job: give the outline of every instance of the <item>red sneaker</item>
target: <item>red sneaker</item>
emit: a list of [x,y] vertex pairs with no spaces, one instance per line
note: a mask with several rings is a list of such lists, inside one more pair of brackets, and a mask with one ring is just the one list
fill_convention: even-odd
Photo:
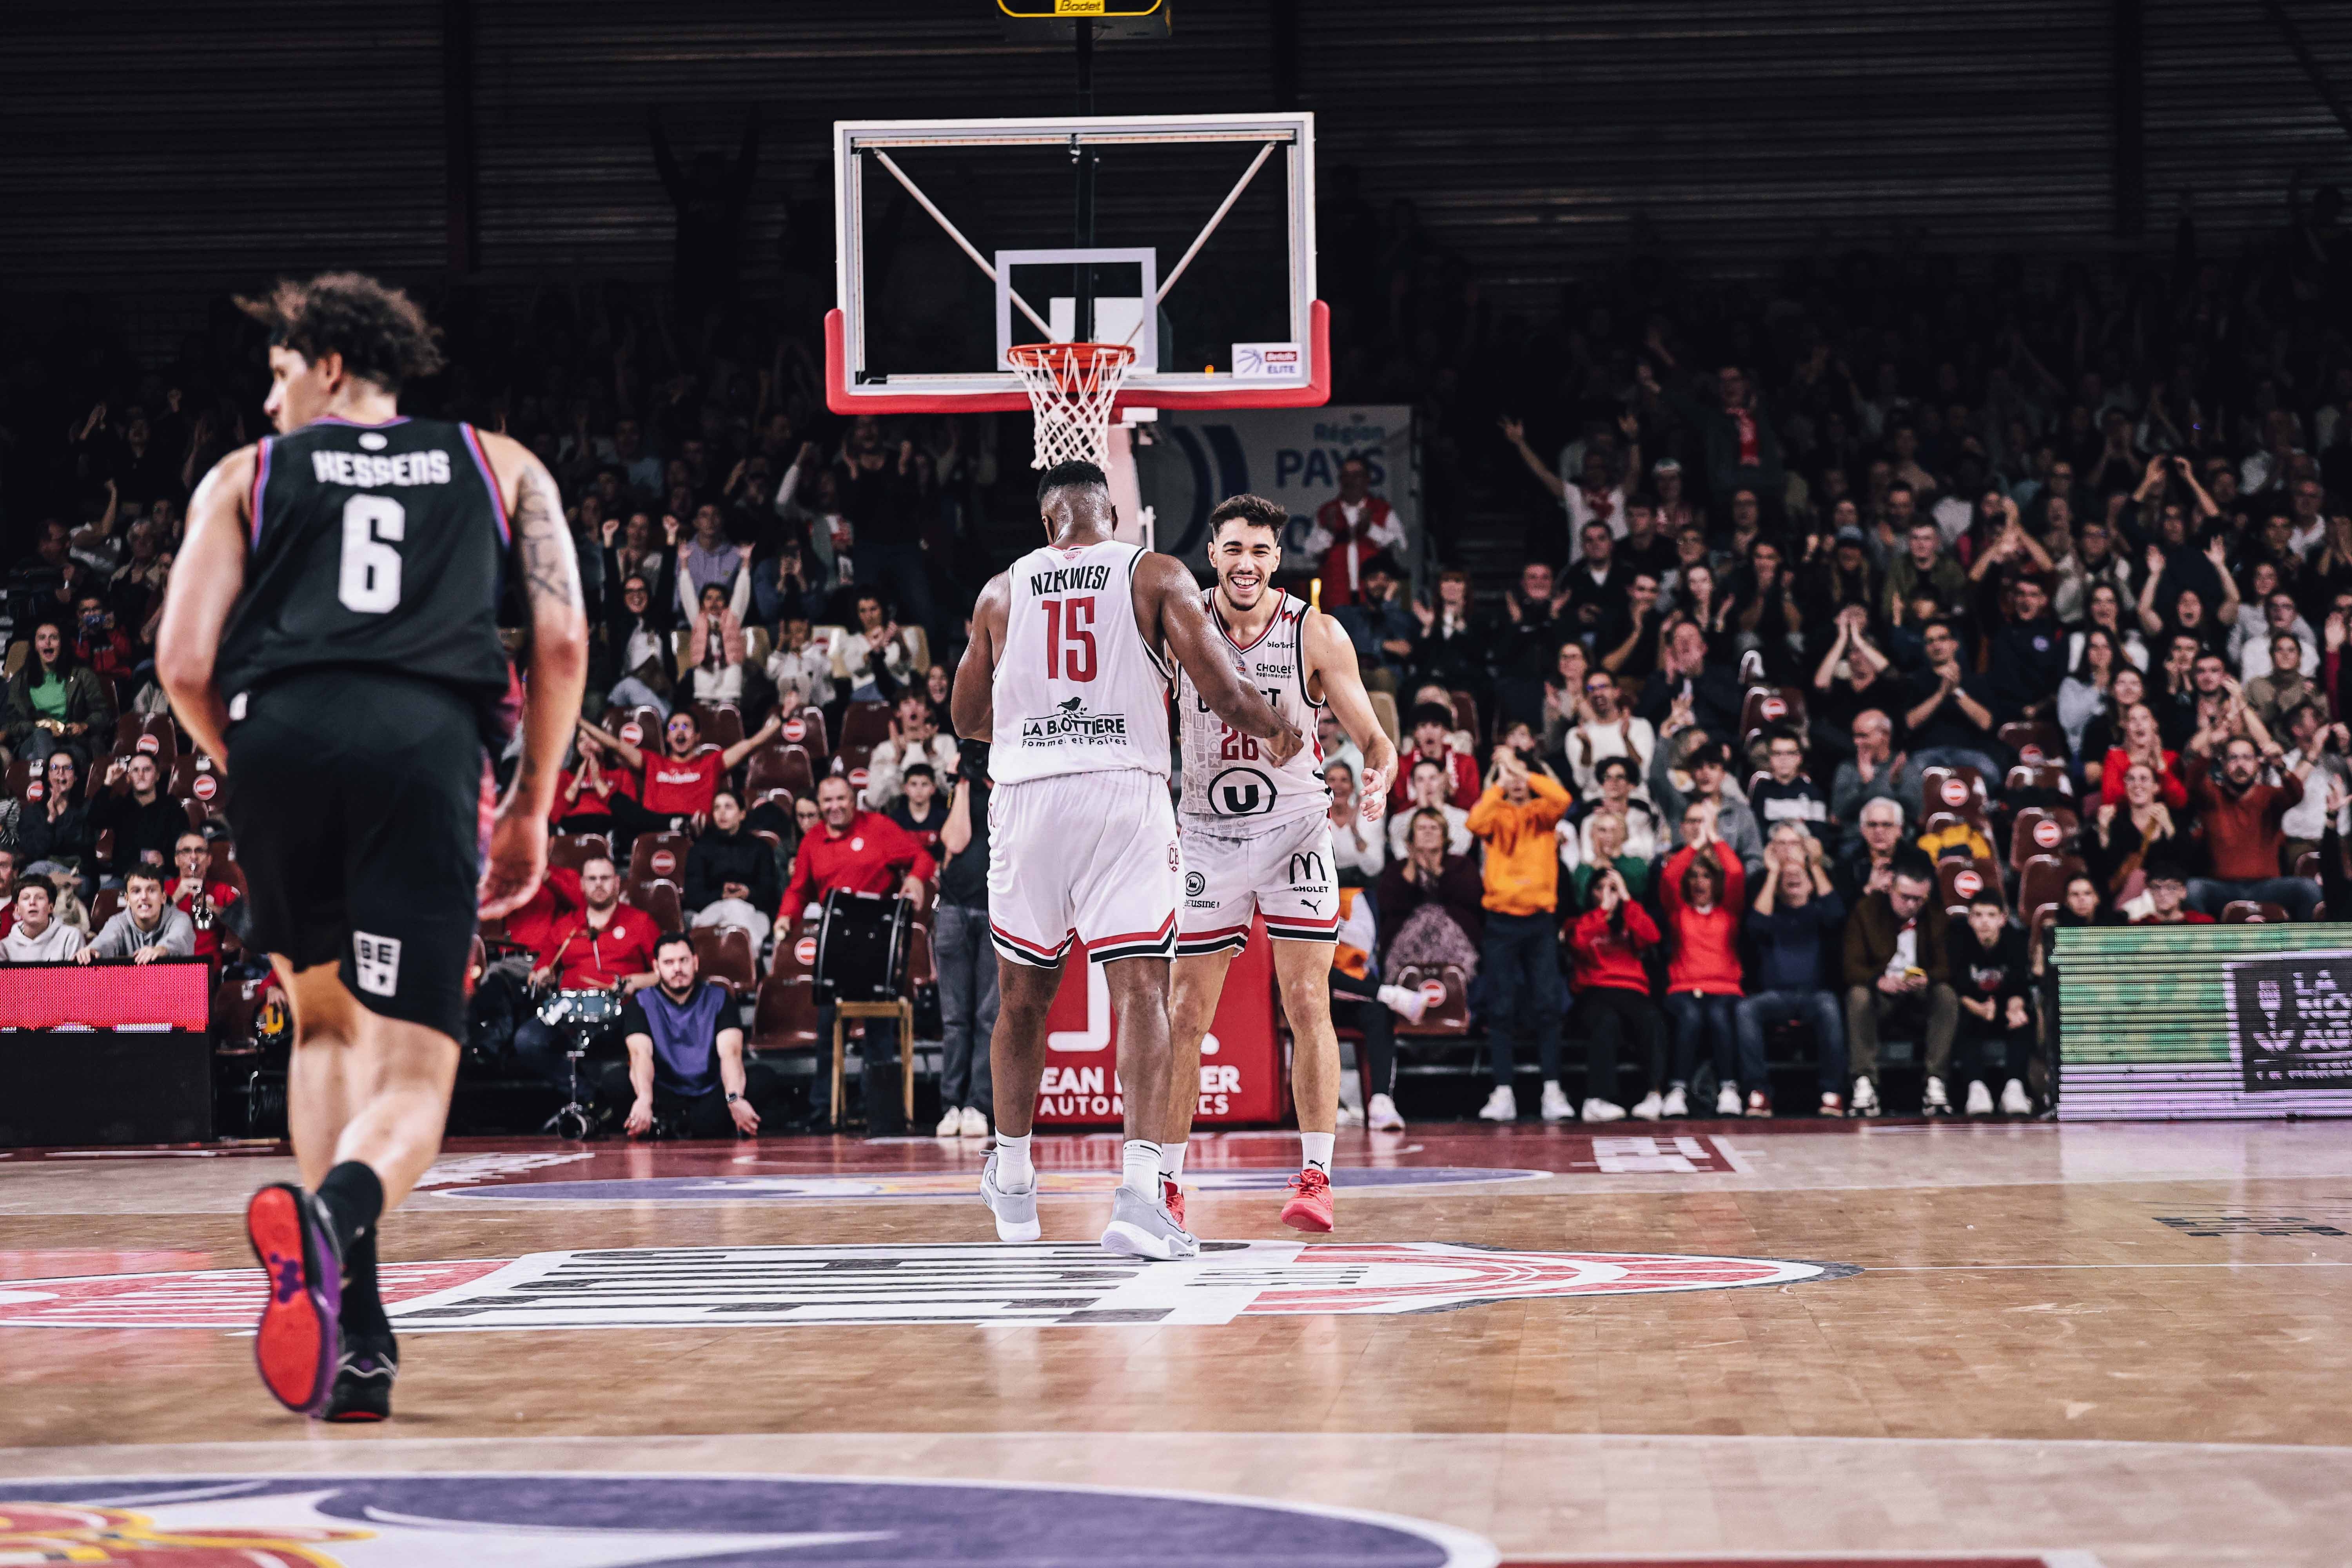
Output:
[[1308,1165],[1288,1184],[1294,1194],[1283,1208],[1280,1218],[1284,1224],[1303,1231],[1328,1233],[1334,1229],[1333,1205],[1328,1177],[1319,1169]]
[[341,1280],[334,1239],[314,1199],[297,1185],[278,1183],[262,1188],[249,1200],[247,1220],[249,1239],[270,1288],[259,1319],[255,1346],[256,1365],[268,1392],[289,1409],[305,1415],[321,1412],[331,1393],[341,1356],[338,1320]]
[[1180,1229],[1189,1229],[1185,1222],[1185,1202],[1183,1191],[1178,1182],[1163,1178],[1163,1202],[1168,1214]]

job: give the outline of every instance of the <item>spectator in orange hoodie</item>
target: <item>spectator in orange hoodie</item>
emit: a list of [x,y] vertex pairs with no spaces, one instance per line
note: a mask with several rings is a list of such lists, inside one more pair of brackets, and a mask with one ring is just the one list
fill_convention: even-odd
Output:
[[1554,829],[1572,802],[1566,789],[1549,777],[1532,773],[1512,748],[1500,745],[1494,753],[1497,782],[1487,787],[1469,811],[1465,826],[1486,844],[1482,973],[1486,979],[1489,1017],[1487,1026],[1494,1087],[1480,1118],[1502,1122],[1517,1120],[1512,1032],[1521,1024],[1535,1037],[1543,1079],[1540,1113],[1546,1121],[1573,1121],[1578,1114],[1559,1083],[1560,1025],[1566,1004],[1560,973],[1557,915],[1559,865]]
[[1645,1094],[1633,1114],[1655,1121],[1664,1110],[1658,1086],[1664,1066],[1664,1022],[1648,994],[1649,981],[1642,955],[1662,940],[1659,929],[1647,910],[1632,895],[1622,873],[1614,865],[1603,868],[1592,881],[1592,903],[1574,923],[1570,941],[1576,1010],[1589,1040],[1588,1073],[1581,1113],[1584,1122],[1614,1121],[1627,1114],[1614,1100],[1621,1041],[1630,1036],[1644,1066]]
[[1744,1107],[1737,1082],[1735,1006],[1743,991],[1737,942],[1746,881],[1743,864],[1716,831],[1716,802],[1701,797],[1686,805],[1684,820],[1685,846],[1667,860],[1658,885],[1671,940],[1666,1008],[1675,1028],[1674,1068],[1663,1110],[1666,1117],[1688,1115],[1687,1083],[1696,1067],[1702,1033],[1710,1037],[1719,1087],[1716,1114],[1739,1116]]

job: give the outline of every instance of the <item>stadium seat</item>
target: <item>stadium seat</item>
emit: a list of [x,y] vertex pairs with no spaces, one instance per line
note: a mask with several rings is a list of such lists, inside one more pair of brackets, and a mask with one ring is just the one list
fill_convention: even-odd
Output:
[[747,1044],[750,1050],[761,1053],[814,1048],[818,1043],[817,1008],[814,996],[814,980],[805,973],[787,973],[780,968],[766,978],[758,988],[752,1033]]
[[669,879],[656,878],[639,882],[634,880],[624,889],[622,900],[647,914],[659,931],[674,931],[685,926],[681,883]]
[[1481,715],[1475,694],[1465,689],[1454,689],[1448,693],[1456,728],[1471,735],[1474,747],[1483,748],[1486,737],[1481,725]]
[[2053,855],[2066,852],[2076,843],[2081,826],[2075,813],[2069,808],[2032,806],[2020,812],[2012,827],[2010,862],[2011,868],[2021,872],[2027,861],[2036,855]]
[[752,994],[758,984],[755,947],[751,932],[738,926],[722,925],[695,928],[690,934],[702,977],[725,984],[739,997]]
[[936,982],[937,976],[929,924],[915,920],[909,923],[908,963],[908,980],[910,987]]
[[1998,898],[2001,892],[2000,879],[1995,868],[1988,861],[1965,862],[1955,858],[1947,858],[1937,862],[1937,868],[1939,889],[1947,914],[1955,919],[1964,919],[1969,903],[1981,891],[1989,888]]
[[891,704],[879,701],[850,702],[843,717],[843,730],[838,754],[845,773],[865,769],[875,747],[890,737]]
[[687,858],[692,840],[687,833],[665,832],[641,834],[634,840],[627,879],[632,885],[646,883],[658,879],[668,879],[683,885]]
[[33,781],[36,773],[29,760],[20,758],[12,760],[5,766],[5,787],[7,797],[22,801],[29,801],[35,798],[26,794],[27,787]]
[[781,739],[785,742],[802,746],[820,766],[831,755],[829,737],[825,719],[821,709],[809,705],[797,714],[785,717],[781,729]]
[[2305,850],[2297,856],[2293,875],[2321,881],[2323,875],[2323,864],[2320,852],[2316,850]]
[[2067,755],[2063,732],[2057,725],[2047,721],[2013,721],[2000,726],[1995,734],[1999,744],[2017,753],[2020,763],[2063,763]]
[[2079,861],[2070,864],[2068,859],[2058,855],[2042,853],[2030,856],[2020,868],[2018,907],[2030,920],[2042,909],[2056,909],[2063,901],[2065,887]]
[[1395,1032],[1402,1037],[1439,1037],[1465,1035],[1470,1027],[1466,982],[1460,965],[1453,963],[1425,966],[1408,964],[1399,968],[1395,984],[1406,988],[1426,990],[1434,984],[1442,994],[1428,1007],[1419,1023],[1398,1022]]
[[664,721],[660,711],[650,705],[642,704],[631,708],[608,710],[605,729],[624,741],[646,750],[657,751],[661,748]]
[[1953,810],[1980,827],[1986,824],[1986,786],[1981,773],[1972,766],[1934,766],[1925,768],[1922,776],[1921,815],[1942,809]]
[[142,752],[156,757],[161,765],[168,767],[181,752],[177,729],[169,714],[144,714],[126,712],[119,716],[116,725],[116,746],[126,753]]
[[812,754],[801,745],[785,743],[766,745],[751,754],[747,762],[746,792],[755,797],[778,790],[787,791],[795,797],[814,796],[817,767]]
[[815,922],[808,922],[796,931],[780,921],[772,963],[772,972],[803,978],[813,977],[817,947]]
[[2290,916],[2284,907],[2273,902],[2239,900],[2225,904],[2219,921],[2223,924],[2255,923],[2287,923]]
[[548,861],[550,868],[577,871],[582,864],[593,858],[610,858],[613,852],[608,836],[602,833],[583,832],[553,835],[550,839]]
[[2072,779],[2063,765],[2056,763],[2021,763],[2009,769],[2004,780],[2003,794],[2024,791],[2053,792],[2071,796],[2074,793]]
[[[123,896],[121,890],[111,888],[100,888],[91,903],[89,911],[92,928],[90,934],[93,938],[103,929],[106,922],[123,908]],[[111,831],[100,835],[101,839],[111,840]]]
[[1804,697],[1801,688],[1759,686],[1748,688],[1741,705],[1739,750],[1744,752],[1755,743],[1764,730],[1776,725],[1789,725],[1803,734],[1807,721]]
[[697,702],[692,710],[704,741],[723,749],[736,744],[746,737],[741,710],[731,703],[710,704]]
[[172,763],[164,792],[175,797],[194,798],[209,809],[215,808],[225,779],[209,758],[200,753],[182,753]]

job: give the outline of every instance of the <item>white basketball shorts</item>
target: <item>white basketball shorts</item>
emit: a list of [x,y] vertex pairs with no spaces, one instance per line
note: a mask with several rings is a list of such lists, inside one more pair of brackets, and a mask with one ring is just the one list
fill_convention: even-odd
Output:
[[1186,821],[1181,833],[1185,878],[1177,952],[1185,956],[1239,951],[1247,943],[1254,910],[1264,916],[1270,938],[1334,942],[1340,913],[1328,817],[1318,813],[1273,825],[1248,837],[1231,837],[1228,824]]
[[992,937],[1000,954],[1013,962],[1046,968],[1060,963],[1074,938],[1085,943],[1089,961],[1173,954],[1182,862],[1168,783],[1158,774],[1135,768],[1056,775],[996,786],[989,803],[990,859],[988,878]]

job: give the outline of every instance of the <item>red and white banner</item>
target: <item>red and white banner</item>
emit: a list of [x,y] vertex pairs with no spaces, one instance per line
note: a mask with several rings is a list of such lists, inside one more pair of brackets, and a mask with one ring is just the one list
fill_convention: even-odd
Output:
[[[1232,962],[1201,1058],[1200,1100],[1195,1121],[1203,1125],[1278,1122],[1289,1114],[1288,1081],[1276,1031],[1269,941],[1261,921],[1254,924],[1248,946]],[[1124,1114],[1116,1069],[1117,1026],[1101,967],[1086,962],[1083,945],[1073,945],[1047,1024],[1046,1057],[1035,1119],[1039,1126],[1118,1126]]]

